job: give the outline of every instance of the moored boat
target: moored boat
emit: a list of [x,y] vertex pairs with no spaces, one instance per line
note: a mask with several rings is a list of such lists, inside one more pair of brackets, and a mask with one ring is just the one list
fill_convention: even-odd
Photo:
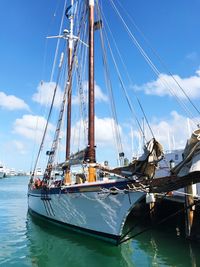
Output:
[[6,171],[5,167],[1,162],[0,165],[0,178],[4,178],[6,175]]
[[[29,211],[53,222],[70,227],[75,230],[81,231],[113,241],[118,244],[121,240],[124,226],[128,215],[145,197],[147,193],[162,192],[179,188],[192,181],[200,181],[200,175],[180,178],[169,173],[158,179],[153,179],[158,163],[163,157],[163,149],[152,134],[153,138],[149,142],[145,141],[143,155],[129,164],[123,164],[125,160],[120,138],[120,132],[116,114],[108,72],[104,43],[102,41],[103,61],[107,78],[106,83],[110,90],[111,102],[111,107],[113,114],[113,126],[117,143],[119,167],[110,168],[98,163],[96,158],[95,123],[95,90],[94,67],[94,32],[99,30],[101,34],[103,16],[99,11],[100,6],[97,4],[96,10],[98,15],[95,20],[94,12],[96,0],[80,1],[71,1],[65,13],[69,22],[68,29],[63,29],[63,35],[48,37],[63,39],[65,44],[67,43],[67,59],[68,71],[66,80],[55,132],[51,147],[46,153],[47,163],[43,176],[38,178],[37,165],[42,150],[44,150],[44,142],[48,128],[62,71],[66,72],[63,63],[65,55],[62,51],[58,69],[58,74],[47,120],[35,164],[28,187],[28,203]],[[78,152],[72,154],[72,123],[71,119],[72,99],[72,93],[75,71],[79,92],[80,104],[83,118],[78,122],[86,127],[82,131],[79,128],[79,134],[83,137],[86,131],[86,146],[82,150],[78,145]],[[67,118],[65,154],[63,161],[59,162],[56,159],[60,141],[65,110]],[[87,99],[83,95],[83,86],[82,75],[79,71],[88,63]],[[77,32],[74,32],[74,22],[80,22],[75,28]],[[130,102],[125,91],[128,105],[132,109]],[[79,165],[78,172],[72,169]],[[88,112],[84,112],[86,102]],[[144,134],[141,126],[139,125],[140,131]],[[120,77],[120,84],[124,87]],[[80,137],[75,141],[80,142]],[[88,17],[88,24],[85,22]],[[119,71],[115,65],[119,76]],[[108,131],[105,127],[104,132]],[[88,34],[86,38],[86,29]]]
[[114,180],[106,183],[102,182],[86,183],[81,186],[79,185],[64,186],[60,188],[57,187],[37,189],[32,189],[29,193],[29,209],[34,212],[53,221],[67,226],[77,230],[82,231],[97,236],[108,239],[114,242],[118,242],[122,233],[123,227],[129,211],[145,196],[144,192],[136,192],[128,193],[128,184],[125,180],[118,181]]

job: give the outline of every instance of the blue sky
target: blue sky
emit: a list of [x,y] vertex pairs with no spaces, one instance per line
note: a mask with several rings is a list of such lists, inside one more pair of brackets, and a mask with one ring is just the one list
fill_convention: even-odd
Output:
[[[0,94],[0,116],[1,120],[0,135],[0,161],[4,162],[10,168],[29,170],[33,163],[38,146],[35,135],[38,115],[41,123],[46,108],[41,101],[43,95],[39,95],[39,87],[41,80],[47,83],[46,87],[50,88],[50,75],[53,57],[50,53],[56,44],[55,40],[47,41],[45,36],[58,34],[61,10],[64,0],[45,0],[37,1],[13,0],[12,4],[6,0],[0,0],[0,7]],[[200,39],[199,35],[200,23],[199,13],[200,7],[200,0],[191,1],[185,0],[164,1],[156,0],[152,1],[144,0],[123,1],[117,0],[115,3],[122,15],[126,18],[124,10],[119,6],[122,4],[153,48],[159,55],[172,74],[185,90],[195,104],[199,109],[200,87]],[[131,42],[129,37],[122,32],[123,28],[120,24],[120,20],[111,7],[110,0],[104,0],[104,14],[107,18],[108,24],[114,27],[113,36],[118,36],[117,45],[121,50],[133,83],[126,81],[127,90],[134,104],[134,90],[142,103],[156,137],[163,145],[165,149],[183,148],[190,131],[195,126],[190,122],[188,130],[188,116],[165,87],[160,85],[163,79],[175,90],[178,97],[185,101],[179,89],[173,84],[169,75],[142,36],[127,18],[131,31],[159,70],[162,76],[156,77],[141,55]],[[104,156],[113,163],[113,147],[105,151],[105,147],[109,148],[108,144],[113,140],[110,128],[111,117],[108,113],[107,94],[101,73],[97,65],[95,79],[98,92],[96,108],[97,114],[97,147],[104,146],[98,159],[102,161]],[[123,137],[123,143],[126,154],[129,159],[132,152],[138,153],[138,131],[122,96],[119,81],[115,80],[114,84],[115,90],[115,95],[120,127]],[[191,109],[191,117],[199,121],[198,113]],[[99,46],[97,46],[96,55],[97,64],[101,66],[101,61],[98,56]],[[131,128],[134,135],[134,141],[130,138]],[[114,76],[114,69],[112,65],[110,74]],[[55,126],[52,122],[51,135]],[[142,120],[141,113],[138,120]]]

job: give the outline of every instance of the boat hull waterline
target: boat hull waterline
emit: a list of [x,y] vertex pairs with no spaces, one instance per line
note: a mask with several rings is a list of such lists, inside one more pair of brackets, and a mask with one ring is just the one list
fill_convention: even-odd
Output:
[[[28,196],[28,201],[29,211],[50,220],[72,228],[72,229],[94,235],[101,238],[105,238],[114,243],[118,243],[122,234],[123,227],[127,217],[130,212],[135,206],[138,203],[145,197],[145,193],[138,191],[131,191],[129,192],[123,189],[127,188],[127,182],[120,182],[101,184],[97,182],[92,184],[80,186],[75,185],[64,188],[51,188],[47,190],[41,189],[29,189]],[[114,186],[121,189],[119,190],[111,190]]]

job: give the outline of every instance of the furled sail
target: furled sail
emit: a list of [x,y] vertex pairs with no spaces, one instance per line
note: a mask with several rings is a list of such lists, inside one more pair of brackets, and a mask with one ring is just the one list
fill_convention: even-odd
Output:
[[139,179],[140,178],[144,178],[145,177],[149,178],[153,178],[157,165],[158,162],[162,159],[164,155],[162,145],[157,141],[153,138],[147,144],[144,149],[144,152],[142,156],[127,166],[116,168],[108,171],[114,173],[124,176],[130,176],[137,175]]
[[87,148],[86,148],[82,150],[77,152],[78,153],[71,154],[69,159],[64,163],[63,162],[62,166],[64,169],[69,166],[81,164],[83,164],[83,162],[84,162],[87,151]]

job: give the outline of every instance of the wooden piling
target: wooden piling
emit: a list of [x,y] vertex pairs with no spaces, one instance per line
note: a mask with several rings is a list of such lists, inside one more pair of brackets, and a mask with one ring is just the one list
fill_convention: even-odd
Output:
[[185,225],[185,233],[187,238],[191,239],[193,234],[192,230],[194,219],[194,212],[195,208],[194,201],[194,193],[192,184],[185,187],[185,206],[189,208],[186,208],[185,213],[186,222]]
[[146,196],[146,204],[150,205],[149,206],[149,215],[152,223],[154,223],[156,219],[156,206],[155,195],[152,193],[147,193]]

